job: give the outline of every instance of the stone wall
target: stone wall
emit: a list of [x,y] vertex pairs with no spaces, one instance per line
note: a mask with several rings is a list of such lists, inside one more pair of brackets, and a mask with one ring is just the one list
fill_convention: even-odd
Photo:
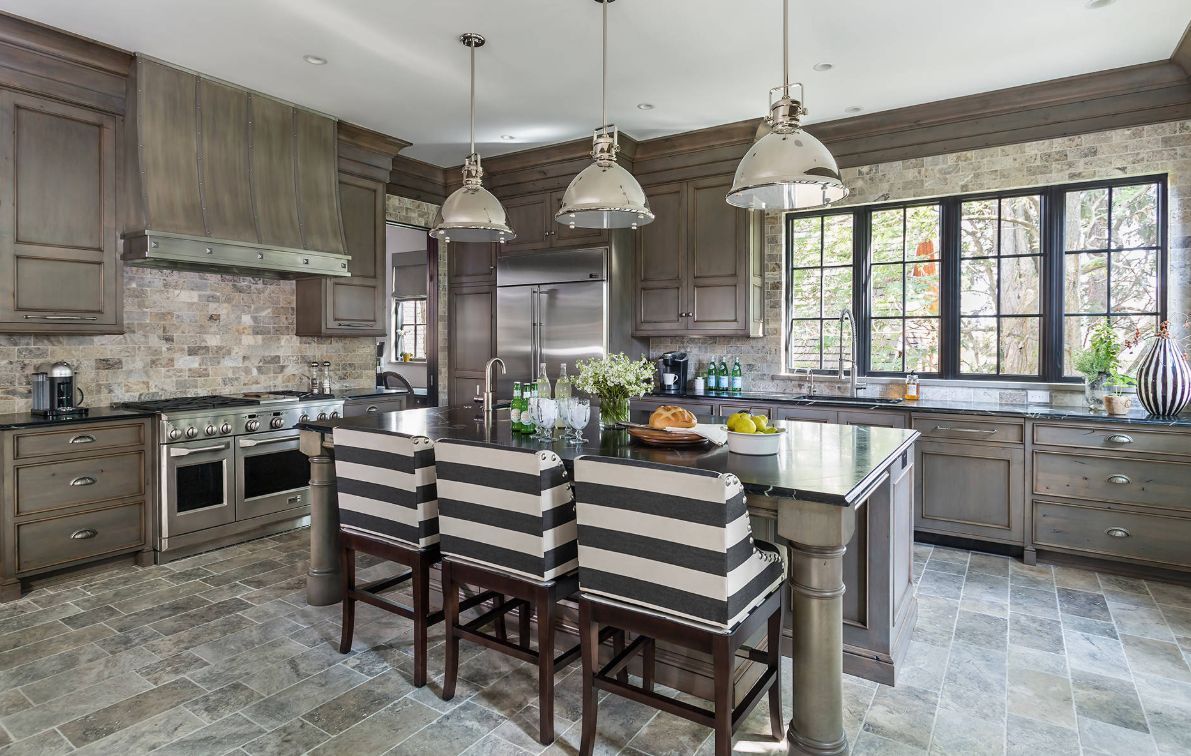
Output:
[[[842,206],[1048,185],[1128,176],[1167,173],[1169,177],[1169,316],[1185,337],[1191,315],[1191,121],[1179,121],[845,169],[842,176],[852,192]],[[651,355],[670,350],[686,350],[698,366],[714,355],[739,355],[750,387],[757,390],[792,390],[791,378],[782,375],[784,230],[780,213],[770,213],[765,220],[766,330],[763,338],[652,338]],[[1025,401],[1026,391],[949,385],[925,385],[924,396],[982,401]],[[1054,391],[1050,399],[1059,403],[1079,401],[1071,392]]]

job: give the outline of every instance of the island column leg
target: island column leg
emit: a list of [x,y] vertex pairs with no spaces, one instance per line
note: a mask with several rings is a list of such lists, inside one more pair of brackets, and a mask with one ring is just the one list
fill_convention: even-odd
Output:
[[342,598],[341,573],[338,534],[339,528],[334,461],[323,434],[312,431],[302,431],[300,443],[301,449],[309,458],[311,470],[310,479],[310,558],[306,589],[306,600],[309,605],[322,606],[338,603]]
[[847,750],[847,739],[843,724],[842,676],[843,654],[843,558],[855,528],[855,512],[851,507],[784,499],[779,506],[778,532],[790,542],[790,582],[792,590],[793,673],[793,716],[787,732],[789,754],[844,754]]

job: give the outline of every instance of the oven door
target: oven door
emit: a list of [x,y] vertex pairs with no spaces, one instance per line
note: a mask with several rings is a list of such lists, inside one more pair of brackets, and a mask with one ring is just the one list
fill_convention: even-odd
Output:
[[162,481],[164,512],[162,537],[166,538],[234,522],[236,515],[234,452],[232,439],[210,439],[163,446],[162,451]]
[[236,475],[239,494],[236,520],[243,520],[298,507],[307,506],[310,474],[309,459],[299,450],[299,431],[289,429],[236,439]]

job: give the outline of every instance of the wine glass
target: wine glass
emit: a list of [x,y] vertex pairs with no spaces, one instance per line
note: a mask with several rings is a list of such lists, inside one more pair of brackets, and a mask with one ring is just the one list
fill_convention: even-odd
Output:
[[552,399],[538,398],[536,408],[533,419],[537,428],[537,432],[534,437],[537,441],[548,443],[553,442],[554,423],[558,416],[558,402]]
[[571,432],[569,443],[577,446],[586,443],[583,433],[590,419],[590,399],[576,397],[569,400],[567,404],[565,417],[567,425]]

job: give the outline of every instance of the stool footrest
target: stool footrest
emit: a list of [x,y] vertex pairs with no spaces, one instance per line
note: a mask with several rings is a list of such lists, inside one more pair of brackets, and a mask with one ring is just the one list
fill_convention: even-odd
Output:
[[600,673],[594,676],[594,687],[618,694],[624,697],[711,728],[715,726],[715,719],[713,711],[687,703],[683,701],[655,693],[640,686],[622,682],[612,677],[607,677]]
[[392,588],[408,581],[412,579],[413,574],[412,570],[401,575],[381,579],[357,585],[353,590],[360,592],[379,593]]

